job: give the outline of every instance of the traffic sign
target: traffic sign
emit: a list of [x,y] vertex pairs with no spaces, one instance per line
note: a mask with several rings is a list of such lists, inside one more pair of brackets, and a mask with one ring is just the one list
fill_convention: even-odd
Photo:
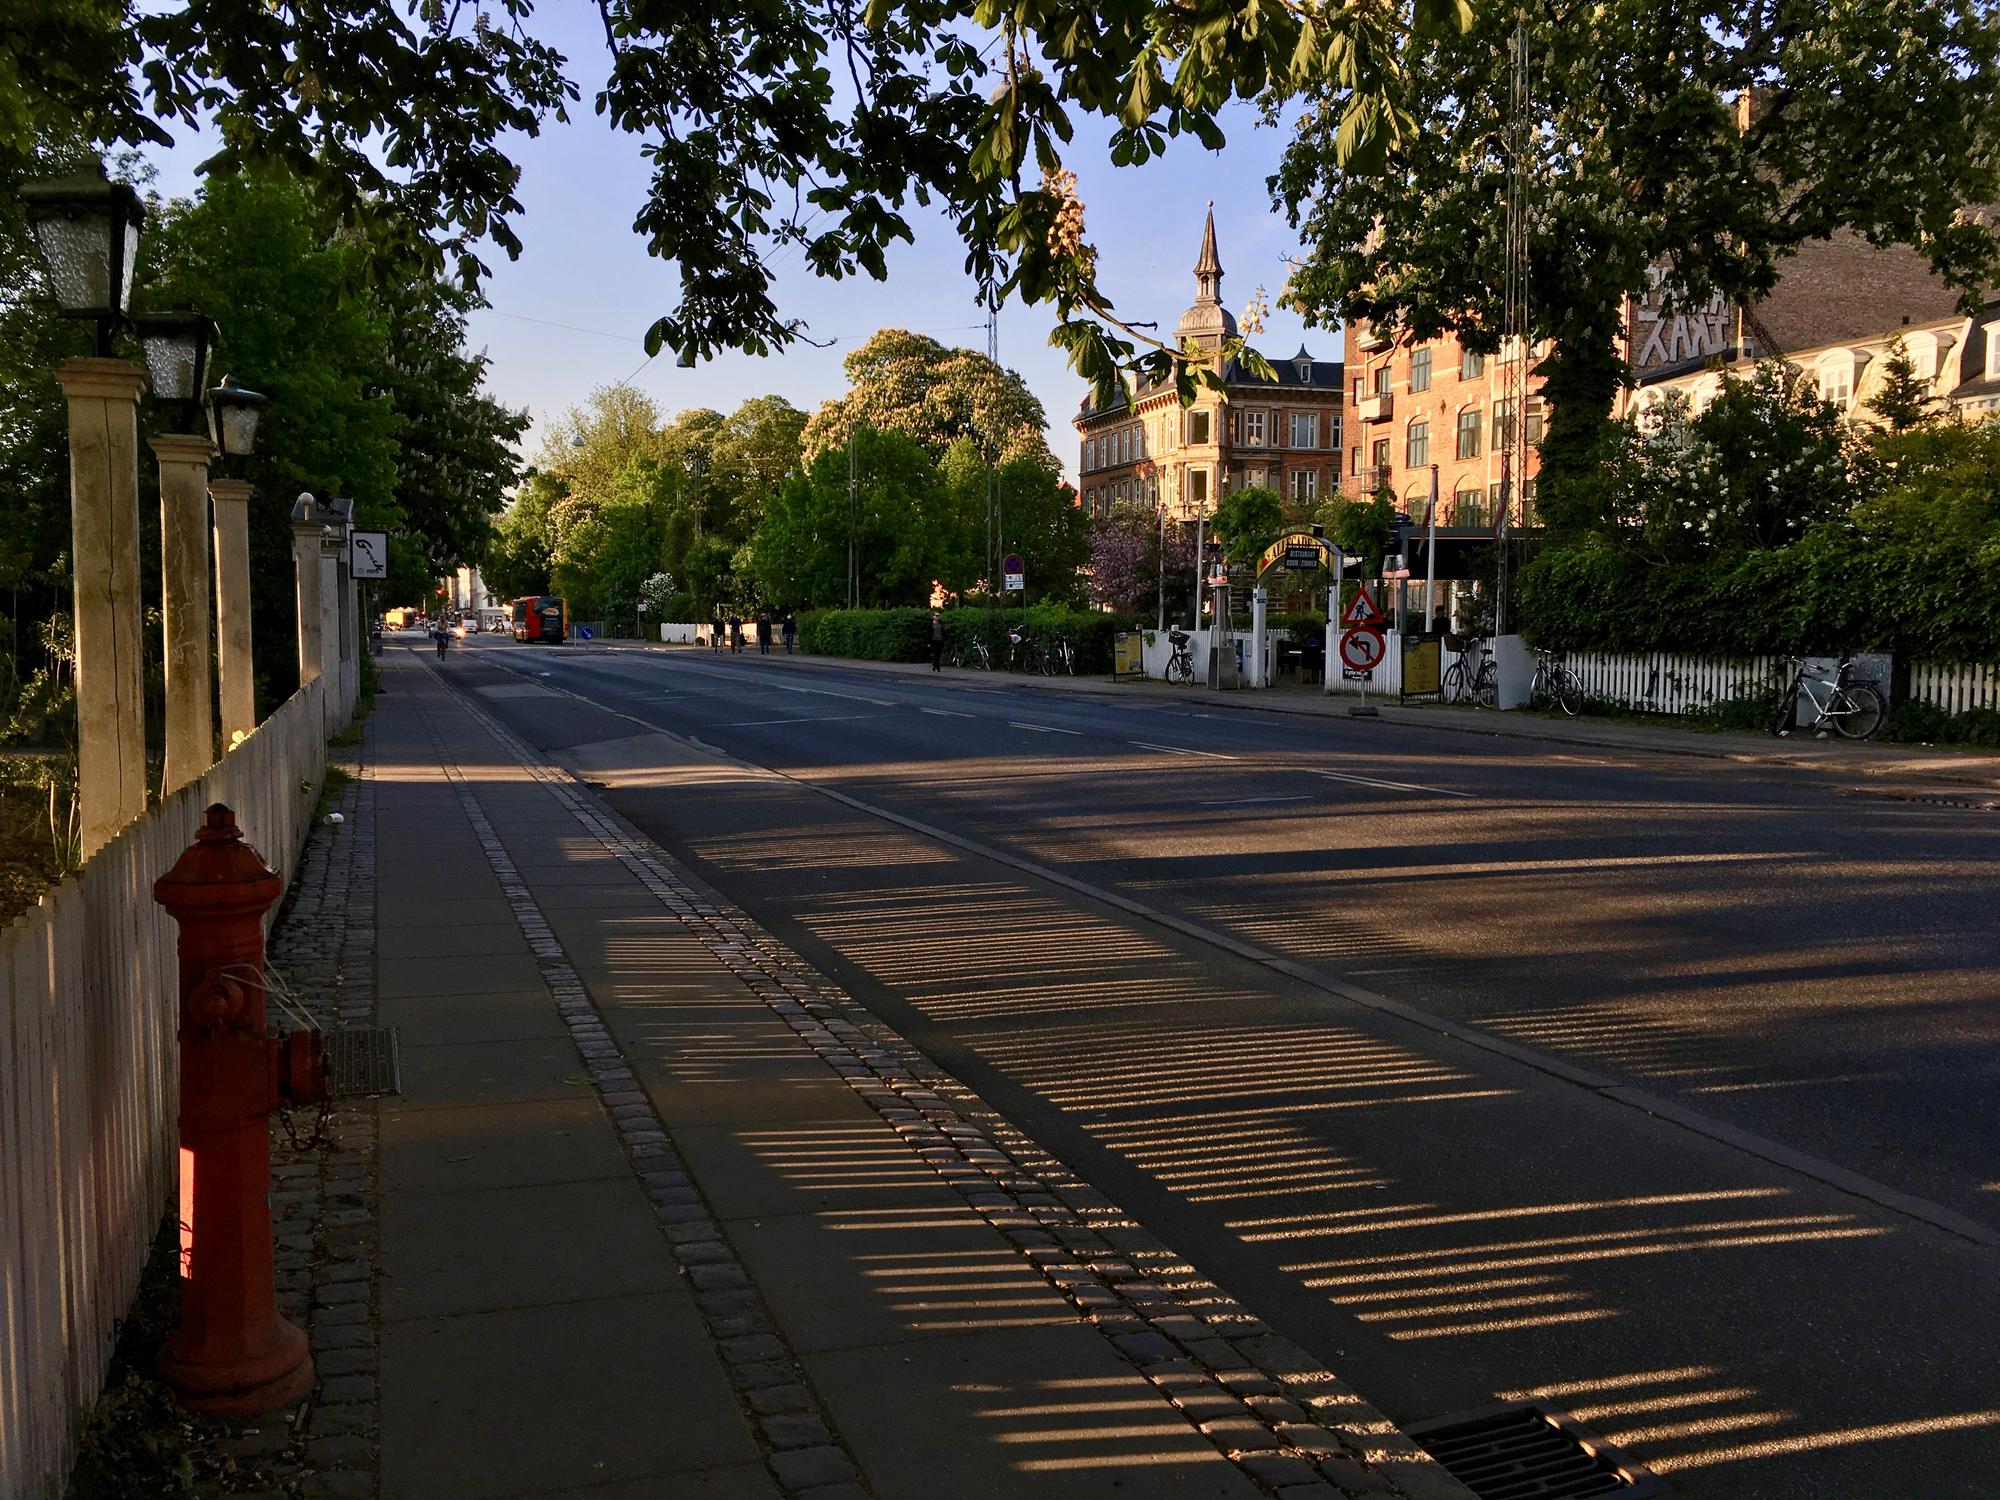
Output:
[[1385,617],[1364,583],[1357,587],[1356,595],[1342,614],[1340,623],[1347,627],[1374,627],[1383,624]]
[[1386,652],[1386,643],[1382,631],[1369,626],[1356,626],[1344,632],[1339,641],[1339,652],[1346,666],[1358,672],[1368,672],[1381,662]]
[[1025,586],[1024,574],[1017,572],[1011,572],[1003,575],[1003,586],[1006,591],[1023,591]]
[[1016,553],[1009,553],[1003,561],[1003,573],[1010,575],[1020,575],[1024,573],[1024,564],[1020,555]]

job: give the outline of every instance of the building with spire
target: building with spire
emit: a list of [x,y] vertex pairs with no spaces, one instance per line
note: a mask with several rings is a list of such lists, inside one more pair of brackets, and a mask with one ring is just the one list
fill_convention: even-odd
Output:
[[1211,204],[1194,273],[1197,294],[1174,328],[1179,345],[1209,351],[1224,379],[1225,390],[1201,389],[1193,405],[1183,409],[1171,383],[1141,385],[1131,398],[1122,390],[1101,408],[1086,397],[1073,421],[1080,440],[1079,490],[1085,509],[1100,516],[1119,506],[1165,510],[1168,519],[1187,520],[1211,513],[1222,494],[1247,485],[1270,486],[1289,501],[1308,506],[1334,493],[1341,477],[1343,366],[1338,362],[1316,360],[1303,345],[1287,360],[1271,360],[1278,379],[1257,379],[1222,354],[1224,344],[1238,334],[1237,320],[1222,301],[1223,268],[1218,251]]

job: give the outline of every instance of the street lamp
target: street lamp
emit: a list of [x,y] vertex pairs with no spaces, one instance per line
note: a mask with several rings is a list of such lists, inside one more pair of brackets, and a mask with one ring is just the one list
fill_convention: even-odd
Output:
[[188,308],[174,311],[138,315],[134,320],[154,396],[177,404],[189,415],[204,401],[218,330],[214,321]]
[[262,413],[269,400],[268,396],[236,386],[232,376],[225,375],[220,384],[208,391],[210,436],[221,453],[233,457],[248,457],[254,450]]
[[95,321],[97,356],[111,357],[113,332],[128,315],[139,234],[146,217],[137,193],[129,184],[109,182],[100,163],[95,171],[61,179],[24,184],[20,190],[30,226],[47,267],[50,289],[64,315]]
[[[252,662],[248,506],[252,485],[239,475],[210,477],[209,486],[213,520],[217,617],[217,660],[223,745],[232,746],[255,728],[254,671]],[[226,374],[219,385],[207,390],[208,426],[213,446],[228,457],[240,460],[253,454],[266,397],[238,386]]]

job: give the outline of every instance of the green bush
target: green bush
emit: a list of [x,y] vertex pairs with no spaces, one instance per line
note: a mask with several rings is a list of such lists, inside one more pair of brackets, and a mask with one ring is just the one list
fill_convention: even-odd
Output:
[[2000,748],[2000,711],[1981,709],[1952,713],[1930,703],[1906,701],[1897,704],[1889,711],[1878,734],[1880,739],[1904,743],[1957,744]]
[[[1111,670],[1113,635],[1129,624],[1114,615],[1043,602],[1024,609],[953,608],[943,611],[947,653],[968,640],[982,640],[997,665],[1007,661],[1007,631],[1022,628],[1038,639],[1067,638],[1076,651],[1079,674],[1107,673]],[[800,645],[808,654],[894,662],[924,662],[930,657],[929,610],[901,608],[893,609],[805,611],[797,615]]]

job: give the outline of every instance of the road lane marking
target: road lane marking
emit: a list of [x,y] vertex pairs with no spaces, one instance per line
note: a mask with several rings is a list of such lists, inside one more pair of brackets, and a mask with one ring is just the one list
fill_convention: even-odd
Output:
[[825,722],[842,722],[860,720],[877,719],[890,716],[870,714],[852,714],[848,715],[812,715],[745,721],[725,721],[701,726],[709,729],[727,727],[748,727],[783,724]]
[[1384,789],[1400,790],[1473,799],[1476,794],[1452,789],[1391,781],[1321,770],[1312,770],[1310,774],[1333,780]]
[[922,707],[919,711],[926,714],[959,718],[975,718],[973,714],[964,712],[927,707]]
[[1034,732],[1079,735],[1083,732],[1077,730],[1037,724],[1021,721],[1006,721],[1010,726]]
[[828,696],[869,703],[881,706],[895,706],[894,700],[887,700],[862,694],[817,688],[811,688],[772,683],[765,684],[780,691]]
[[1127,743],[1143,748],[1162,752],[1231,761],[1238,761],[1241,757],[1189,748],[1134,740]]
[[1225,807],[1297,802],[1314,800],[1309,794],[1296,795],[1252,797],[1201,802],[1202,807]]

